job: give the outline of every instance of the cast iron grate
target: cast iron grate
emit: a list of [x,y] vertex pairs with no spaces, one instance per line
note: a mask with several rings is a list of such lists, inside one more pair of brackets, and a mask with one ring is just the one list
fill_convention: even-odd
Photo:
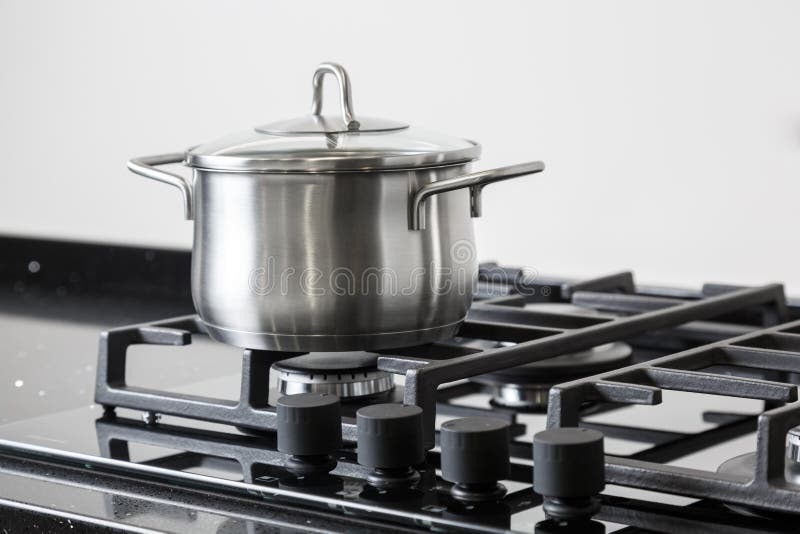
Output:
[[[549,426],[593,426],[609,437],[644,443],[648,446],[630,456],[607,456],[607,478],[609,483],[718,500],[772,510],[797,512],[798,491],[783,479],[786,431],[800,423],[796,386],[787,382],[738,377],[704,370],[710,365],[739,365],[769,372],[800,373],[800,321],[785,322],[798,314],[797,306],[787,307],[781,285],[743,288],[707,284],[700,292],[636,288],[629,272],[577,283],[559,281],[530,283],[520,291],[519,274],[503,269],[502,279],[482,288],[461,333],[463,337],[513,342],[507,346],[485,350],[467,349],[457,340],[383,353],[378,362],[381,369],[406,376],[405,401],[424,406],[431,443],[435,436],[433,415],[458,416],[485,415],[502,418],[515,425],[511,443],[512,465],[510,480],[530,484],[531,443],[518,438],[525,430],[513,408],[463,406],[451,401],[480,390],[481,386],[461,379],[512,366],[553,357],[612,341],[625,340],[639,347],[656,347],[658,354],[676,353],[554,387],[550,392]],[[282,456],[267,442],[275,436],[245,436],[161,424],[149,425],[114,416],[116,406],[267,431],[275,427],[275,413],[267,401],[270,364],[297,354],[244,350],[240,400],[232,401],[153,390],[125,385],[126,349],[135,344],[185,345],[205,330],[196,315],[110,330],[101,336],[96,399],[109,413],[96,424],[103,456],[127,460],[129,441],[187,451],[158,460],[158,465],[178,469],[231,459],[242,468],[244,480],[257,482],[282,462]],[[694,434],[581,421],[582,417],[632,404],[656,404],[663,389],[739,396],[763,400],[770,409],[761,415],[705,412],[702,417],[714,427]],[[758,435],[757,468],[751,480],[662,464],[755,431]],[[598,311],[591,316],[526,309],[524,304],[543,301],[575,303]],[[338,468],[343,476],[364,477],[351,449],[342,449]],[[343,418],[344,439],[354,441],[357,436],[353,418]],[[628,505],[604,497],[604,511],[625,510]],[[529,487],[510,496],[531,506]],[[436,467],[439,455],[430,451],[426,462]]]
[[[605,343],[635,338],[681,339],[693,342],[718,340],[753,330],[753,325],[764,326],[779,324],[787,319],[787,309],[782,287],[776,284],[750,288],[723,288],[707,285],[702,293],[653,296],[636,291],[632,275],[628,272],[578,282],[527,280],[517,270],[493,268],[482,270],[483,299],[476,301],[459,333],[459,337],[511,342],[510,346],[484,350],[470,349],[448,342],[382,353],[378,360],[379,369],[405,376],[404,403],[420,405],[424,410],[426,447],[434,446],[437,398],[446,404],[448,399],[472,387],[465,384],[445,385],[466,378],[586,349]],[[110,410],[116,407],[132,408],[153,414],[161,413],[261,430],[275,428],[275,412],[268,402],[270,365],[298,354],[270,351],[244,350],[239,401],[175,393],[132,386],[125,383],[127,349],[134,344],[184,345],[190,344],[192,336],[205,334],[203,324],[195,315],[114,329],[101,334],[95,400]],[[535,301],[572,302],[609,312],[591,316],[529,310],[523,305]],[[627,393],[626,385],[605,381],[598,386],[599,396],[610,402]],[[354,420],[346,416],[343,420],[344,440],[354,441],[356,437]],[[493,416],[507,417],[513,424],[514,414],[492,409]],[[460,409],[450,405],[449,414]],[[723,317],[727,322],[714,322]]]
[[[616,370],[577,380],[551,388],[548,411],[548,426],[579,426],[582,403],[600,398],[604,403],[653,405],[661,402],[662,390],[670,390],[763,400],[769,409],[760,415],[752,429],[756,431],[755,467],[752,476],[711,472],[661,464],[666,459],[653,451],[635,458],[606,456],[606,478],[609,483],[658,491],[681,494],[770,510],[796,513],[800,507],[800,489],[785,479],[786,443],[788,430],[800,425],[800,406],[796,384],[788,381],[800,371],[800,321],[792,321]],[[709,370],[713,366],[731,366],[760,370],[780,379],[766,380],[725,374]]]
[[[638,338],[656,337],[698,343],[718,340],[751,331],[752,325],[771,326],[787,321],[788,312],[782,286],[777,284],[746,288],[707,285],[699,296],[688,298],[632,294],[635,288],[630,272],[577,283],[550,286],[538,284],[527,286],[523,294],[511,294],[476,302],[458,336],[499,341],[512,341],[512,345],[448,358],[430,358],[422,354],[382,355],[378,361],[378,369],[405,375],[405,403],[421,406],[426,419],[427,445],[434,444],[437,397],[448,394],[439,389],[445,384],[475,376],[584,350],[607,343]],[[562,301],[615,313],[586,317],[562,313],[528,310],[523,307],[528,302],[540,300],[543,293],[556,294]],[[621,385],[608,382],[600,385],[600,400],[614,401]],[[519,275],[510,278],[518,288]]]

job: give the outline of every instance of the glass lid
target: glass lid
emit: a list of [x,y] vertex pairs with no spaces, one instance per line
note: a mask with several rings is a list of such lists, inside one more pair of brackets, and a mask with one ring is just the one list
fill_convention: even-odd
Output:
[[[192,167],[214,170],[272,172],[300,172],[361,171],[436,166],[468,162],[478,158],[481,146],[473,141],[410,127],[404,123],[380,118],[356,116],[353,111],[349,78],[342,66],[324,62],[314,71],[312,109],[311,115],[258,126],[254,130],[232,135],[188,150],[185,155],[185,163]],[[340,99],[340,116],[322,115],[322,84],[325,74],[332,74],[338,82]]]

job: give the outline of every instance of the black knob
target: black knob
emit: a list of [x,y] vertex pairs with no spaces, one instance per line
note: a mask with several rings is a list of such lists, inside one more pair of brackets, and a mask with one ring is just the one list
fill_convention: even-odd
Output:
[[389,486],[395,483],[415,482],[420,476],[410,467],[424,462],[425,452],[423,444],[423,424],[421,408],[413,405],[391,404],[375,404],[357,410],[357,453],[358,463],[375,470],[374,476],[369,479],[370,483],[377,486]]
[[592,498],[605,488],[604,476],[605,472],[603,434],[594,430],[582,428],[565,427],[552,429],[536,433],[533,442],[534,477],[534,490],[545,498],[544,509],[549,516],[558,519],[568,519],[589,516],[597,510],[597,501]]
[[304,393],[284,396],[277,400],[277,447],[279,451],[295,456],[314,456],[327,455],[342,446],[340,402],[336,395],[324,393]]
[[463,500],[488,500],[504,495],[505,489],[496,482],[507,478],[509,473],[509,424],[501,420],[484,417],[471,417],[447,421],[441,427],[440,438],[442,478],[456,484],[452,491],[454,496]]

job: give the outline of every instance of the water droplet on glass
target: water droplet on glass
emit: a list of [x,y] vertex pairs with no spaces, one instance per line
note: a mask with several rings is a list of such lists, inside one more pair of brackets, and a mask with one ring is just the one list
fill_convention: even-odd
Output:
[[28,269],[30,273],[37,273],[40,271],[41,267],[40,263],[35,260],[31,260],[28,265]]

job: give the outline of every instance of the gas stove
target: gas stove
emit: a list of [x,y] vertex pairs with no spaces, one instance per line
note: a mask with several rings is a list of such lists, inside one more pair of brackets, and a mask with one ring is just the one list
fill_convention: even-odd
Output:
[[456,337],[433,344],[368,352],[300,353],[238,349],[210,340],[190,301],[187,252],[2,237],[0,265],[0,334],[4,380],[0,416],[0,518],[11,526],[36,522],[46,529],[116,529],[126,531],[258,532],[269,528],[301,531],[608,532],[795,532],[800,512],[800,427],[800,302],[786,297],[780,284],[745,287],[717,284],[688,289],[642,286],[629,271],[579,280],[532,275],[524,269],[482,264],[474,304]]

